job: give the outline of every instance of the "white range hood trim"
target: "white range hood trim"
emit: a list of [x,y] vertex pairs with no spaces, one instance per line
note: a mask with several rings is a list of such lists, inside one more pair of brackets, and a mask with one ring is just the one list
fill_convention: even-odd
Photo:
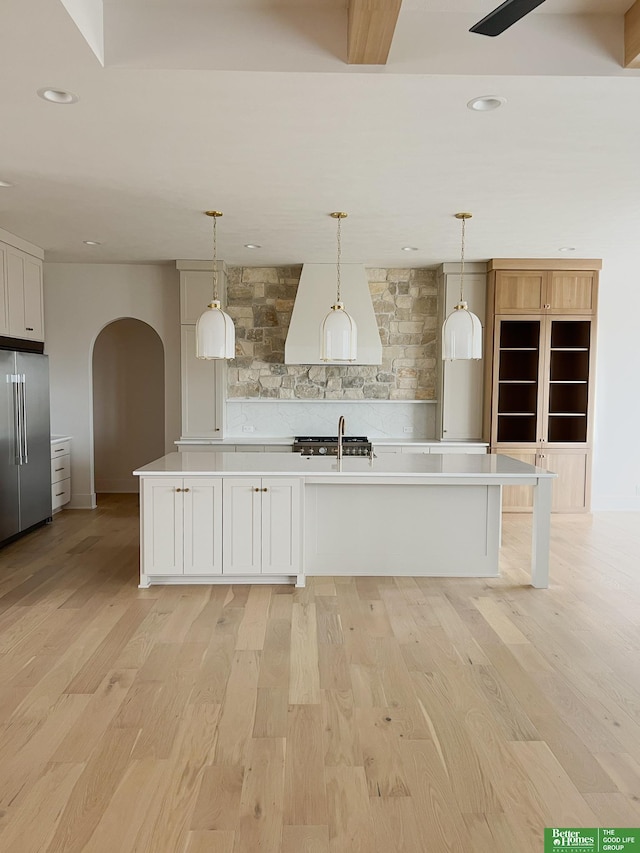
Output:
[[[297,292],[285,346],[285,364],[296,364],[307,365],[332,363],[320,360],[320,330],[322,321],[336,299],[336,263],[304,264]],[[353,318],[357,326],[357,359],[351,364],[366,365],[380,365],[382,361],[382,346],[364,264],[341,264],[341,291],[345,308]]]

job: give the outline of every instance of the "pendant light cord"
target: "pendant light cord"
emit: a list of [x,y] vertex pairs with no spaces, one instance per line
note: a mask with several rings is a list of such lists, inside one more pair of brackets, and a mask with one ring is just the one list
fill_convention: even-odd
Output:
[[218,286],[217,263],[217,215],[213,214],[213,220],[213,301],[218,301]]
[[341,218],[338,218],[337,233],[337,303],[341,303]]
[[460,282],[460,300],[461,304],[464,301],[463,296],[463,283],[464,277],[465,255],[465,236],[466,218],[462,218],[462,225],[461,248],[461,259]]

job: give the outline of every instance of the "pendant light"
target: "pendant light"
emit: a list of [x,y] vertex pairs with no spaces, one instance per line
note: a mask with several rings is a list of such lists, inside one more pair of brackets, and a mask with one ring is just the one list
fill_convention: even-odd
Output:
[[341,299],[341,221],[349,215],[344,212],[334,212],[330,214],[332,218],[337,219],[337,295],[335,303],[323,320],[320,331],[321,335],[320,357],[322,361],[333,362],[352,362],[356,360],[357,352],[357,330],[356,323],[346,310]]
[[222,310],[218,294],[217,243],[217,218],[223,215],[220,211],[213,210],[204,212],[213,219],[213,300],[199,317],[196,324],[196,356],[200,359],[228,359],[235,358],[235,328],[231,317]]
[[442,347],[443,359],[448,360],[477,360],[482,358],[482,328],[479,318],[469,310],[463,294],[465,251],[465,230],[466,220],[472,218],[472,213],[463,212],[455,214],[456,218],[462,221],[460,282],[460,298],[454,309],[445,320],[442,331]]

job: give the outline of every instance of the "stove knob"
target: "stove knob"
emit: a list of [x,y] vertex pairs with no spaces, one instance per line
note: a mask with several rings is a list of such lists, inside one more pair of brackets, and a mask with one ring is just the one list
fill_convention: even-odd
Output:
[[321,447],[318,449],[318,453],[324,455],[328,452],[327,451],[326,447]]

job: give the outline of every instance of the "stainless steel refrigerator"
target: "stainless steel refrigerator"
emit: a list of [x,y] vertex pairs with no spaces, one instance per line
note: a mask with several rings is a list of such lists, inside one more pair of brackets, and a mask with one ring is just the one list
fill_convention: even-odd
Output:
[[17,535],[49,519],[52,515],[49,389],[48,356],[41,354],[0,349],[0,546]]

